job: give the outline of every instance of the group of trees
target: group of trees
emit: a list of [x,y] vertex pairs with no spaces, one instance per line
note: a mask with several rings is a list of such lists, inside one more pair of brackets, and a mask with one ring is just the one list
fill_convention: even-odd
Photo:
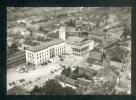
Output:
[[121,38],[123,38],[123,41],[126,41],[127,40],[127,36],[131,35],[131,31],[127,25],[124,25],[123,35],[122,33]]
[[85,79],[89,79],[90,80],[91,79],[92,81],[92,78],[87,76],[87,74],[86,76],[84,72],[84,74],[79,74],[78,71],[79,67],[77,66],[75,70],[72,71],[70,67],[66,68],[63,69],[61,73],[63,75],[67,77],[69,77],[76,80],[77,78],[81,78],[84,77]]
[[69,77],[71,73],[71,68],[69,66],[68,68],[64,68],[61,73],[63,75],[67,77]]
[[70,87],[62,87],[61,84],[59,84],[56,80],[52,79],[52,80],[47,81],[47,83],[42,87],[35,86],[34,89],[29,93],[36,95],[74,95],[75,94],[75,90]]
[[7,47],[7,56],[9,56],[17,52],[18,51],[18,47],[17,47],[16,43],[14,43],[9,47]]
[[75,20],[70,19],[70,21],[68,22],[64,22],[70,27],[75,27],[76,25],[76,24]]

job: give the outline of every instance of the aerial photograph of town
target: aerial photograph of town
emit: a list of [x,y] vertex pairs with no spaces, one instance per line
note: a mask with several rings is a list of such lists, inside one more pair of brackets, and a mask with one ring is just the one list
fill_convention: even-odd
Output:
[[7,71],[7,79],[6,83],[7,87],[7,95],[131,95],[131,7],[7,7]]

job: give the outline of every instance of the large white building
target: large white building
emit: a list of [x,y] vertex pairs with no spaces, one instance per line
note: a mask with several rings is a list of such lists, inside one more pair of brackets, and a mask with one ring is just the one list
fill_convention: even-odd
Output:
[[40,44],[40,45],[32,47],[26,50],[25,49],[26,55],[26,61],[27,63],[31,63],[37,65],[42,63],[54,57],[62,54],[65,53],[65,41],[61,40],[55,40],[48,42]]
[[37,65],[43,63],[48,60],[64,53],[66,53],[77,56],[81,56],[85,53],[93,49],[94,47],[94,41],[89,39],[73,36],[71,36],[66,39],[65,36],[65,27],[60,27],[59,32],[59,39],[55,39],[51,41],[47,42],[44,42],[39,45],[33,46],[31,46],[25,50],[26,56],[26,61],[27,63],[31,63]]

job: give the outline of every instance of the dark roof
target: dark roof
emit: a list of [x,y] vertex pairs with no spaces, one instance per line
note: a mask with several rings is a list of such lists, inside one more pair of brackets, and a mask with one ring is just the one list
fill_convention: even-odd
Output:
[[59,32],[55,32],[57,33],[50,33],[46,36],[48,37],[53,38],[59,38]]
[[57,76],[56,78],[66,83],[68,83],[72,85],[76,84],[75,83],[75,80],[71,78],[61,75]]
[[119,41],[120,40],[115,39],[113,40],[111,42],[111,40],[107,42],[103,42],[100,44],[99,44],[98,48],[101,48],[108,49],[114,46],[118,45]]
[[89,60],[93,60],[100,61],[102,60],[102,53],[97,51],[91,51],[89,55],[88,61]]
[[87,72],[91,74],[92,73],[96,73],[97,71],[90,68],[79,67],[78,71],[79,70],[83,70],[81,71]]
[[29,50],[35,52],[37,52],[47,48],[51,46],[59,44],[64,42],[65,41],[58,39],[57,39],[47,42],[44,43],[44,42],[37,46],[34,46],[28,49]]
[[122,59],[124,59],[120,56],[116,56],[111,58],[112,61],[116,61],[122,63]]
[[115,60],[115,59],[120,62],[122,62],[124,56],[124,59],[127,55],[129,51],[125,49],[124,49],[121,47],[117,47],[112,49],[111,49],[107,52],[110,54],[111,58],[111,60]]
[[29,95],[29,91],[28,91],[22,87],[18,86],[16,86],[14,87],[9,90],[8,90],[7,94],[10,95]]

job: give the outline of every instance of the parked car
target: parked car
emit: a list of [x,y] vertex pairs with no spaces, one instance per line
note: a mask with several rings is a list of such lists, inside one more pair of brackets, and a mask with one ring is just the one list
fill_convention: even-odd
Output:
[[60,61],[64,61],[63,57],[62,59],[61,57]]
[[49,63],[52,63],[50,62],[52,61],[48,60]]

